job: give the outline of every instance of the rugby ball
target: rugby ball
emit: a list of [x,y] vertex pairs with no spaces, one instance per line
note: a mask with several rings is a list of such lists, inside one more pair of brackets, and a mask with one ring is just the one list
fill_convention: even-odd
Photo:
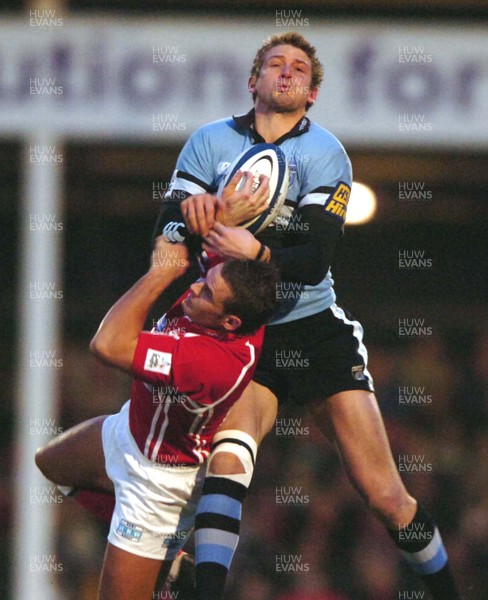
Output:
[[[253,234],[257,234],[267,227],[276,217],[285,201],[288,189],[289,173],[286,157],[280,148],[274,144],[260,143],[250,147],[240,154],[229,167],[218,188],[217,194],[220,198],[223,191],[238,170],[252,173],[254,179],[252,191],[256,190],[259,185],[259,175],[266,175],[269,179],[269,188],[270,192],[267,202],[267,207],[260,215],[238,225],[247,229]],[[240,191],[245,185],[245,176],[240,181],[236,189]]]

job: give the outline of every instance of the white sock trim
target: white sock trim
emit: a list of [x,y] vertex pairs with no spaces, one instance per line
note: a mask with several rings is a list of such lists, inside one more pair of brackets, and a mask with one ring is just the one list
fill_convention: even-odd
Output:
[[[239,430],[226,430],[218,433],[214,437],[213,442],[220,442],[218,446],[213,450],[209,458],[206,475],[209,477],[222,477],[240,483],[248,488],[252,478],[254,467],[253,458],[255,459],[257,452],[257,444],[253,438],[248,434]],[[209,471],[213,457],[220,452],[230,453],[236,456],[244,468],[244,473],[228,474],[220,474]],[[241,445],[234,440],[241,440],[246,446]],[[250,455],[249,448],[253,452],[253,456]]]

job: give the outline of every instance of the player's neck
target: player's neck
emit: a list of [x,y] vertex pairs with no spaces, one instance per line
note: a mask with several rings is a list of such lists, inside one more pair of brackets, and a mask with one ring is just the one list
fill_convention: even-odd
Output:
[[297,122],[305,115],[305,111],[303,110],[286,113],[267,112],[255,107],[255,126],[256,130],[267,143],[273,143],[292,129]]

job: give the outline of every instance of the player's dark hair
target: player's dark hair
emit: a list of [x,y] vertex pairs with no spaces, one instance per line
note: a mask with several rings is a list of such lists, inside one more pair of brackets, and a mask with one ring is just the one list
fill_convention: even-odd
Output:
[[266,323],[278,307],[277,292],[279,288],[280,278],[279,271],[276,265],[255,260],[242,260],[233,259],[224,262],[221,273],[233,292],[233,297],[224,301],[224,312],[238,316],[242,322],[240,326],[234,333],[245,334],[254,332],[261,326]]
[[[321,85],[324,75],[324,71],[323,66],[316,55],[316,48],[312,45],[300,34],[296,32],[287,32],[282,34],[276,34],[266,39],[263,44],[258,50],[253,61],[251,69],[251,76],[258,78],[267,52],[272,48],[279,45],[290,45],[300,49],[307,55],[311,62],[312,68],[311,88],[317,88]],[[253,94],[253,101],[256,98],[256,94]],[[308,102],[307,109],[311,106]]]

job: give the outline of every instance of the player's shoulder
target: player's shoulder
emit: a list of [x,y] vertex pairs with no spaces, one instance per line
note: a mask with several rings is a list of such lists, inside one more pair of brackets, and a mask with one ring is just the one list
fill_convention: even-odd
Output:
[[306,136],[304,136],[306,142],[316,145],[319,145],[323,148],[329,151],[336,151],[342,153],[346,153],[344,146],[334,134],[327,129],[315,122],[311,121],[309,130]]
[[257,353],[255,345],[245,336],[227,340],[207,335],[186,335],[180,340],[179,349],[179,374],[187,383],[191,380],[195,384],[203,384],[209,388],[226,388],[232,385],[244,369],[256,362]]
[[221,135],[235,131],[236,127],[233,117],[226,117],[228,118],[219,119],[203,125],[196,129],[193,135],[201,137],[206,138],[210,136]]
[[227,338],[212,335],[202,334],[195,335],[187,332],[180,340],[187,348],[191,354],[198,349],[202,351],[193,357],[203,363],[211,363],[226,356],[230,360],[245,360],[249,355],[249,345],[255,346],[255,336],[234,336]]
[[200,366],[210,369],[219,370],[233,367],[237,369],[241,369],[241,365],[246,364],[254,358],[256,348],[259,344],[259,340],[257,334],[253,336],[235,336],[228,338],[222,338],[209,335],[185,335],[182,341],[186,351],[185,353],[191,360],[194,365],[196,360]]

